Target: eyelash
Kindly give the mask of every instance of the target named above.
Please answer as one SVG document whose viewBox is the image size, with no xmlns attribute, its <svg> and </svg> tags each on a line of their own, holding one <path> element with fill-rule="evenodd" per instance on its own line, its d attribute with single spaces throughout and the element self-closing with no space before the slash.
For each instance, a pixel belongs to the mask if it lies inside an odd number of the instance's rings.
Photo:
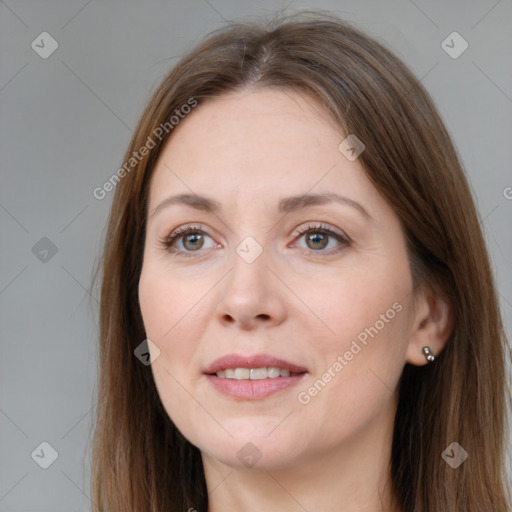
<svg viewBox="0 0 512 512">
<path fill-rule="evenodd" d="M 310 249 L 309 252 L 322 256 L 335 254 L 351 244 L 351 240 L 348 236 L 344 236 L 336 232 L 322 224 L 309 224 L 306 226 L 302 226 L 295 231 L 294 238 L 301 238 L 304 234 L 311 233 L 322 233 L 337 240 L 341 244 L 337 248 L 328 250 L 320 250 L 316 251 Z M 182 255 L 185 257 L 194 257 L 197 253 L 204 252 L 200 250 L 196 251 L 186 251 L 171 249 L 172 243 L 188 234 L 196 233 L 210 235 L 205 231 L 201 225 L 194 226 L 188 225 L 177 229 L 169 235 L 159 240 L 161 248 L 177 255 Z"/>
</svg>

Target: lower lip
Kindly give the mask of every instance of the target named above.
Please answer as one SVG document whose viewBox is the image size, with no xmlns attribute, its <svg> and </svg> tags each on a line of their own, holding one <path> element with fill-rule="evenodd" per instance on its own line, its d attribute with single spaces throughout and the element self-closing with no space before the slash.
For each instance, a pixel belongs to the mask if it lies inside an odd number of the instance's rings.
<svg viewBox="0 0 512 512">
<path fill-rule="evenodd" d="M 274 393 L 291 387 L 297 384 L 307 374 L 303 374 L 287 377 L 270 378 L 258 380 L 241 380 L 221 378 L 214 375 L 206 375 L 209 381 L 217 391 L 224 395 L 241 400 L 255 400 L 265 398 Z"/>
</svg>

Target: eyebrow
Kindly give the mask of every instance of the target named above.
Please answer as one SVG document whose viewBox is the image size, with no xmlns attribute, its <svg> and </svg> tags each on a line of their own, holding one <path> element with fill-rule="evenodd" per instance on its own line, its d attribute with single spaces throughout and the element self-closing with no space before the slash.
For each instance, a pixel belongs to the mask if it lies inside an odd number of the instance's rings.
<svg viewBox="0 0 512 512">
<path fill-rule="evenodd" d="M 280 201 L 277 209 L 278 213 L 290 213 L 304 208 L 336 202 L 354 208 L 366 218 L 369 220 L 373 220 L 367 210 L 359 203 L 345 196 L 334 193 L 307 193 L 307 194 L 292 196 L 284 198 Z M 184 205 L 198 210 L 219 213 L 222 208 L 221 203 L 214 199 L 194 194 L 181 194 L 168 197 L 160 202 L 154 209 L 149 218 L 151 218 L 164 209 L 176 204 Z"/>
</svg>

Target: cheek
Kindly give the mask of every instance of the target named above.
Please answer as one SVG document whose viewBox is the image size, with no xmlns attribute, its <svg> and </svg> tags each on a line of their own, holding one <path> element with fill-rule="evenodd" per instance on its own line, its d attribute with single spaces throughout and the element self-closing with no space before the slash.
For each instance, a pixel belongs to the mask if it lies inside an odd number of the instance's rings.
<svg viewBox="0 0 512 512">
<path fill-rule="evenodd" d="M 376 260 L 361 266 L 351 265 L 312 284 L 304 284 L 300 295 L 307 298 L 307 303 L 324 326 L 318 334 L 319 340 L 323 334 L 324 341 L 317 346 L 329 351 L 343 349 L 348 342 L 347 351 L 352 340 L 358 339 L 363 343 L 368 340 L 376 338 L 383 339 L 389 338 L 398 341 L 403 338 L 402 320 L 408 316 L 405 312 L 410 296 L 412 283 L 410 278 L 407 260 L 394 264 L 375 258 Z M 378 347 L 390 349 L 383 342 Z"/>
<path fill-rule="evenodd" d="M 197 321 L 198 309 L 204 306 L 197 302 L 200 295 L 190 292 L 191 287 L 180 284 L 178 280 L 166 279 L 161 270 L 152 272 L 146 267 L 141 274 L 139 285 L 139 299 L 146 335 L 150 339 L 157 345 L 160 353 L 150 366 L 159 397 L 168 415 L 181 431 L 193 436 L 196 429 L 196 421 L 192 421 L 193 418 L 200 418 L 205 421 L 204 412 L 198 404 L 191 399 L 187 390 L 191 389 L 191 369 L 197 349 L 194 341 L 201 338 L 199 331 L 201 327 Z"/>
<path fill-rule="evenodd" d="M 389 407 L 395 397 L 395 390 L 404 365 L 406 348 L 405 306 L 386 324 L 377 323 L 373 313 L 364 313 L 354 316 L 347 326 L 340 320 L 334 327 L 337 333 L 335 341 L 327 343 L 325 339 L 317 339 L 321 350 L 316 352 L 320 362 L 315 368 L 315 373 L 297 392 L 298 407 L 306 422 L 310 423 L 311 430 L 322 431 L 326 441 L 333 442 L 356 435 L 381 416 L 389 413 Z M 380 314 L 381 308 L 375 305 L 371 308 Z M 389 311 L 386 307 L 381 312 Z"/>
<path fill-rule="evenodd" d="M 197 353 L 197 344 L 201 337 L 202 323 L 197 319 L 205 313 L 206 301 L 197 301 L 202 296 L 190 291 L 193 287 L 180 284 L 179 280 L 171 280 L 160 272 L 152 272 L 143 270 L 139 284 L 139 299 L 142 316 L 147 337 L 157 346 L 160 352 L 152 364 L 152 369 L 156 384 L 163 401 L 175 401 L 181 394 L 180 388 L 189 388 L 189 381 L 193 375 L 189 372 L 194 362 L 194 357 Z"/>
<path fill-rule="evenodd" d="M 407 258 L 400 254 L 394 259 L 377 258 L 370 264 L 349 266 L 331 279 L 325 279 L 319 287 L 303 289 L 303 293 L 309 292 L 310 303 L 322 320 L 323 327 L 316 336 L 312 336 L 313 356 L 317 358 L 314 375 L 300 390 L 306 394 L 301 395 L 302 403 L 309 401 L 307 406 L 316 412 L 311 416 L 318 418 L 321 425 L 331 425 L 335 431 L 342 423 L 348 431 L 358 428 L 389 404 L 404 366 L 411 314 L 410 301 L 411 282 Z"/>
<path fill-rule="evenodd" d="M 165 269 L 154 269 L 150 267 L 143 268 L 139 283 L 139 302 L 147 336 L 151 339 L 164 345 L 172 344 L 174 339 L 179 338 L 179 333 L 184 331 L 190 332 L 190 328 L 200 324 L 193 321 L 200 316 L 208 303 L 205 299 L 208 289 L 208 285 L 205 278 L 199 279 L 181 279 L 173 273 L 172 277 Z"/>
</svg>

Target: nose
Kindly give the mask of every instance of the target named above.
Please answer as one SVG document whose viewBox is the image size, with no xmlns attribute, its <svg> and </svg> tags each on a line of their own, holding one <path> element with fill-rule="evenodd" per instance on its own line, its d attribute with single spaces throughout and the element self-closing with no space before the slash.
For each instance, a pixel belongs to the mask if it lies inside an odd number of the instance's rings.
<svg viewBox="0 0 512 512">
<path fill-rule="evenodd" d="M 266 250 L 255 260 L 249 263 L 235 252 L 232 261 L 232 268 L 219 285 L 220 292 L 216 311 L 216 315 L 220 322 L 227 326 L 232 325 L 244 330 L 250 330 L 260 327 L 273 327 L 282 323 L 286 317 L 285 298 L 287 289 L 277 276 Z"/>
</svg>

